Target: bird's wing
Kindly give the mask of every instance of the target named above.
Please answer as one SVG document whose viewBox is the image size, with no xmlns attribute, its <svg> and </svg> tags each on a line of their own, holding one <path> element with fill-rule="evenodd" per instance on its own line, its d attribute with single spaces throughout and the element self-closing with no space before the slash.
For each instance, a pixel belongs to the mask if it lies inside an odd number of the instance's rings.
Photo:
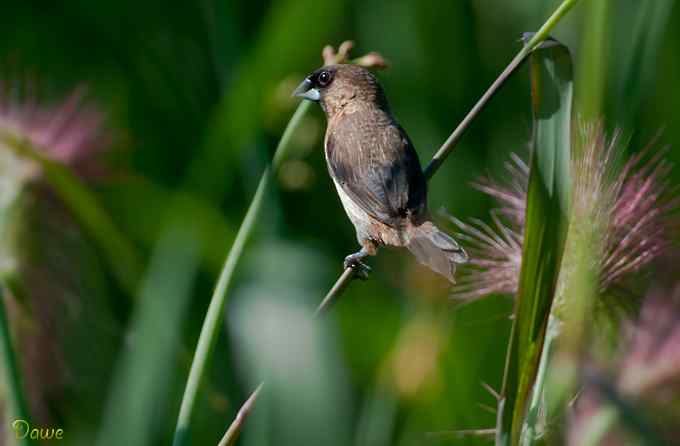
<svg viewBox="0 0 680 446">
<path fill-rule="evenodd" d="M 328 133 L 326 141 L 326 155 L 330 174 L 354 203 L 371 216 L 388 225 L 396 227 L 398 220 L 408 215 L 419 216 L 426 211 L 426 185 L 417 154 L 409 138 L 400 126 L 393 124 L 376 128 L 367 128 L 371 123 L 351 122 L 352 131 L 344 131 L 337 129 Z"/>
</svg>

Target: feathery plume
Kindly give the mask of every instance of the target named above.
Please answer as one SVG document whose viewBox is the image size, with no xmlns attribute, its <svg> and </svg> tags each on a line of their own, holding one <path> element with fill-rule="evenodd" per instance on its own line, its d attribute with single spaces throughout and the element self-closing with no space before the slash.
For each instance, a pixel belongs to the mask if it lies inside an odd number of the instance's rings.
<svg viewBox="0 0 680 446">
<path fill-rule="evenodd" d="M 21 96 L 0 80 L 0 132 L 11 134 L 17 138 L 24 139 L 46 155 L 55 160 L 72 165 L 87 158 L 109 144 L 109 139 L 103 128 L 104 115 L 96 108 L 84 102 L 85 89 L 80 86 L 59 103 L 50 105 L 42 104 L 36 99 L 35 94 L 29 92 L 22 100 L 12 96 Z"/>
<path fill-rule="evenodd" d="M 38 164 L 20 154 L 16 145 L 26 143 L 47 158 L 67 164 L 78 169 L 92 167 L 89 163 L 95 153 L 107 146 L 110 141 L 104 130 L 102 113 L 91 105 L 84 103 L 84 88 L 78 88 L 64 100 L 55 104 L 44 104 L 38 101 L 32 85 L 9 84 L 0 80 L 0 233 L 6 241 L 9 237 L 4 233 L 10 230 L 7 226 L 6 220 L 7 211 L 14 202 L 27 182 L 38 177 L 40 173 Z M 0 247 L 0 273 L 13 270 L 14 262 L 10 247 L 4 242 Z"/>
<path fill-rule="evenodd" d="M 621 146 L 619 132 L 608 141 L 600 126 L 584 126 L 581 130 L 582 145 L 572 161 L 573 177 L 572 216 L 564 259 L 569 259 L 570 240 L 574 240 L 582 230 L 594 231 L 598 227 L 602 235 L 600 255 L 593 259 L 595 268 L 598 272 L 600 290 L 604 291 L 615 285 L 621 285 L 628 276 L 642 269 L 665 252 L 671 246 L 672 217 L 680 202 L 669 188 L 667 179 L 671 166 L 662 159 L 663 150 L 651 156 L 651 145 L 631 158 L 618 170 Z M 500 206 L 491 213 L 492 226 L 476 219 L 468 223 L 453 219 L 460 230 L 459 238 L 468 244 L 471 259 L 468 267 L 462 268 L 458 284 L 454 287 L 453 296 L 464 299 L 476 299 L 491 294 L 514 294 L 517 290 L 521 264 L 524 222 L 529 169 L 517 155 L 512 154 L 511 161 L 505 164 L 512 180 L 505 185 L 486 177 L 474 184 L 476 188 L 494 198 Z"/>
<path fill-rule="evenodd" d="M 583 388 L 570 410 L 568 420 L 567 445 L 592 444 L 615 445 L 628 444 L 630 429 L 622 429 L 623 411 L 644 415 L 644 420 L 660 439 L 668 439 L 670 445 L 680 434 L 678 427 L 680 420 L 676 409 L 680 403 L 677 391 L 680 387 L 680 282 L 669 290 L 659 286 L 650 291 L 643 301 L 640 314 L 636 321 L 627 321 L 623 330 L 621 354 L 611 363 L 590 364 L 585 368 Z M 599 432 L 599 438 L 592 438 L 595 432 Z"/>
</svg>

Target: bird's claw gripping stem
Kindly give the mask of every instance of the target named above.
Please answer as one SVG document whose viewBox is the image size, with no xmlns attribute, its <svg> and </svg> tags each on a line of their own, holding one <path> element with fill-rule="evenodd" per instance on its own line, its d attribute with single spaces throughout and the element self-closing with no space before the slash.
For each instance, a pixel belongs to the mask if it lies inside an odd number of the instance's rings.
<svg viewBox="0 0 680 446">
<path fill-rule="evenodd" d="M 354 270 L 356 276 L 361 279 L 364 280 L 368 279 L 368 276 L 372 269 L 369 266 L 362 262 L 362 259 L 366 257 L 368 253 L 364 248 L 358 252 L 353 254 L 348 255 L 344 260 L 343 265 L 345 269 L 350 268 Z"/>
</svg>

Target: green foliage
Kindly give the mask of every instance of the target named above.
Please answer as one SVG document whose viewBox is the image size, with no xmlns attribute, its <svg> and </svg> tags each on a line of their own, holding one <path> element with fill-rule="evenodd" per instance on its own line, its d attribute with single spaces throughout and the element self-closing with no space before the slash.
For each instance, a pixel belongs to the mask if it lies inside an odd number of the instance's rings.
<svg viewBox="0 0 680 446">
<path fill-rule="evenodd" d="M 139 446 L 149 444 L 153 436 L 153 426 L 147 418 L 164 405 L 173 376 L 175 351 L 180 339 L 180 331 L 174 328 L 181 325 L 181 320 L 189 305 L 189 297 L 197 266 L 197 242 L 190 231 L 180 224 L 164 229 L 149 267 L 149 271 L 141 288 L 138 304 L 130 325 L 128 336 L 134 341 L 130 349 L 124 349 L 118 363 L 97 443 L 102 446 L 123 444 Z M 160 412 L 161 416 L 172 417 L 172 413 Z M 128 426 L 122 431 L 120 426 Z"/>
<path fill-rule="evenodd" d="M 667 23 L 671 17 L 671 11 L 675 2 L 671 0 L 661 0 L 653 2 L 641 2 L 632 10 L 628 10 L 628 16 L 626 21 L 621 21 L 627 28 L 627 39 L 622 39 L 623 48 L 621 60 L 614 60 L 618 69 L 613 72 L 618 81 L 615 87 L 618 93 L 617 102 L 613 113 L 618 124 L 624 128 L 632 130 L 637 116 L 640 112 L 646 88 L 653 87 L 654 68 L 659 51 L 663 44 L 663 35 Z"/>
<path fill-rule="evenodd" d="M 250 446 L 307 444 L 309 438 L 339 444 L 484 445 L 488 439 L 447 433 L 459 430 L 489 430 L 497 416 L 486 409 L 495 403 L 479 384 L 501 382 L 512 302 L 499 296 L 462 306 L 451 304 L 447 287 L 405 255 L 387 249 L 373 260 L 374 274 L 369 282 L 353 285 L 320 325 L 310 323 L 311 312 L 340 272 L 342 258 L 354 249 L 355 237 L 326 174 L 321 148 L 324 123 L 317 110 L 307 113 L 287 144 L 294 156 L 277 155 L 274 168 L 265 170 L 294 106 L 288 95 L 301 76 L 321 63 L 320 48 L 352 37 L 360 52 L 381 51 L 393 68 L 379 75 L 394 112 L 415 143 L 423 165 L 517 51 L 517 36 L 536 27 L 559 2 L 561 25 L 551 32 L 587 58 L 588 48 L 604 48 L 592 83 L 598 95 L 575 100 L 605 111 L 609 127 L 624 121 L 644 140 L 677 117 L 678 33 L 680 16 L 672 1 L 621 0 L 607 10 L 607 32 L 589 28 L 604 17 L 564 16 L 575 0 L 443 2 L 434 6 L 403 0 L 345 0 L 333 2 L 279 0 L 174 2 L 119 0 L 67 3 L 49 6 L 17 0 L 6 3 L 0 18 L 4 37 L 0 43 L 0 91 L 27 75 L 56 95 L 86 82 L 90 99 L 106 113 L 115 144 L 101 159 L 102 175 L 83 179 L 61 165 L 48 163 L 38 184 L 49 193 L 20 198 L 60 201 L 82 227 L 57 228 L 58 236 L 83 243 L 43 244 L 54 232 L 34 236 L 33 255 L 21 265 L 33 273 L 12 278 L 23 291 L 21 317 L 8 321 L 13 327 L 45 329 L 47 336 L 22 338 L 17 354 L 25 366 L 24 382 L 38 423 L 66 427 L 66 444 L 170 444 L 174 432 L 190 426 L 192 444 L 216 444 L 246 398 L 263 378 L 268 385 L 236 444 Z M 510 151 L 521 151 L 528 139 L 528 90 L 517 76 L 485 108 L 429 186 L 431 210 L 444 206 L 459 218 L 486 215 L 489 204 L 469 187 L 469 182 L 498 169 Z M 546 308 L 544 300 L 523 311 L 515 332 L 515 407 L 528 397 L 530 370 L 536 367 Z M 78 337 L 58 324 L 39 326 L 44 312 L 78 326 Z M 421 337 L 409 338 L 418 320 L 434 320 Z M 8 415 L 10 388 L 0 388 L 0 408 Z M 525 279 L 524 292 L 544 296 Z M 34 374 L 54 367 L 67 373 Z M 40 218 L 59 227 L 48 211 Z M 45 231 L 39 221 L 25 231 Z M 63 288 L 54 277 L 76 283 Z M 266 188 L 280 178 L 280 189 Z"/>
</svg>

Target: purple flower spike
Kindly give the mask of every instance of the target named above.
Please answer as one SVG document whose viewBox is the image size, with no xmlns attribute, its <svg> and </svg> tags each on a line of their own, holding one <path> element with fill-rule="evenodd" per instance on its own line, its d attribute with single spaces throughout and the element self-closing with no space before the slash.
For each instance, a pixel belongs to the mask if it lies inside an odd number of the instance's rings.
<svg viewBox="0 0 680 446">
<path fill-rule="evenodd" d="M 668 250 L 672 242 L 669 232 L 673 225 L 671 215 L 680 203 L 677 196 L 669 192 L 667 179 L 671 166 L 661 158 L 661 151 L 646 162 L 647 149 L 640 154 L 633 157 L 627 162 L 617 180 L 620 185 L 619 193 L 611 211 L 610 229 L 607 234 L 605 259 L 602 264 L 600 278 L 602 287 L 605 288 L 622 279 L 625 275 L 638 271 Z"/>
<path fill-rule="evenodd" d="M 472 300 L 491 294 L 514 294 L 517 289 L 522 256 L 523 230 L 529 169 L 525 162 L 515 154 L 511 154 L 511 160 L 505 163 L 506 170 L 510 173 L 512 180 L 509 185 L 500 185 L 487 176 L 479 180 L 472 186 L 496 199 L 500 207 L 491 212 L 493 227 L 477 219 L 473 219 L 469 225 L 455 218 L 450 217 L 459 229 L 458 238 L 465 243 L 470 256 L 469 263 L 461 271 L 453 290 L 454 296 L 461 299 Z"/>
<path fill-rule="evenodd" d="M 680 282 L 670 291 L 658 289 L 651 292 L 643 303 L 638 323 L 631 323 L 628 329 L 629 346 L 620 369 L 619 386 L 625 394 L 638 398 L 649 398 L 662 401 L 677 394 L 672 388 L 680 389 Z"/>
<path fill-rule="evenodd" d="M 582 130 L 582 146 L 572 161 L 573 177 L 572 221 L 566 247 L 567 254 L 571 244 L 587 221 L 587 230 L 600 229 L 602 234 L 601 247 L 603 251 L 596 259 L 601 291 L 622 283 L 626 279 L 669 250 L 671 243 L 671 230 L 675 228 L 670 217 L 680 204 L 680 200 L 669 188 L 667 179 L 671 168 L 661 157 L 662 151 L 649 157 L 650 147 L 627 161 L 621 169 L 617 169 L 617 162 L 620 157 L 618 133 L 608 142 L 600 126 L 585 126 Z M 470 252 L 469 266 L 461 269 L 458 283 L 453 290 L 454 297 L 466 299 L 480 298 L 490 294 L 516 294 L 521 265 L 524 224 L 529 168 L 517 155 L 511 154 L 511 161 L 505 164 L 511 178 L 510 184 L 503 184 L 486 177 L 474 184 L 476 188 L 495 199 L 500 206 L 491 213 L 492 226 L 477 220 L 467 223 L 453 219 L 461 232 L 460 239 L 467 243 L 466 249 Z M 565 253 L 565 262 L 570 257 Z"/>
<path fill-rule="evenodd" d="M 608 445 L 635 444 L 629 430 L 625 428 L 621 416 L 611 418 L 612 423 L 602 425 L 601 420 L 609 414 L 616 414 L 620 406 L 613 403 L 612 395 L 634 408 L 638 413 L 642 413 L 661 438 L 669 440 L 667 444 L 674 444 L 680 434 L 680 413 L 676 409 L 680 401 L 678 394 L 680 387 L 680 283 L 676 282 L 673 288 L 657 285 L 643 300 L 639 317 L 635 320 L 628 320 L 624 327 L 620 354 L 610 363 L 590 359 L 584 369 L 584 385 L 569 411 L 567 438 L 567 445 L 580 445 L 591 441 L 593 432 L 599 431 L 601 435 L 597 444 Z"/>
<path fill-rule="evenodd" d="M 85 94 L 84 88 L 78 88 L 60 103 L 53 105 L 40 104 L 30 92 L 22 101 L 15 100 L 10 93 L 10 89 L 0 81 L 0 132 L 8 132 L 27 141 L 50 158 L 72 165 L 80 163 L 107 146 L 110 142 L 103 128 L 104 116 L 99 110 L 83 101 Z"/>
</svg>

